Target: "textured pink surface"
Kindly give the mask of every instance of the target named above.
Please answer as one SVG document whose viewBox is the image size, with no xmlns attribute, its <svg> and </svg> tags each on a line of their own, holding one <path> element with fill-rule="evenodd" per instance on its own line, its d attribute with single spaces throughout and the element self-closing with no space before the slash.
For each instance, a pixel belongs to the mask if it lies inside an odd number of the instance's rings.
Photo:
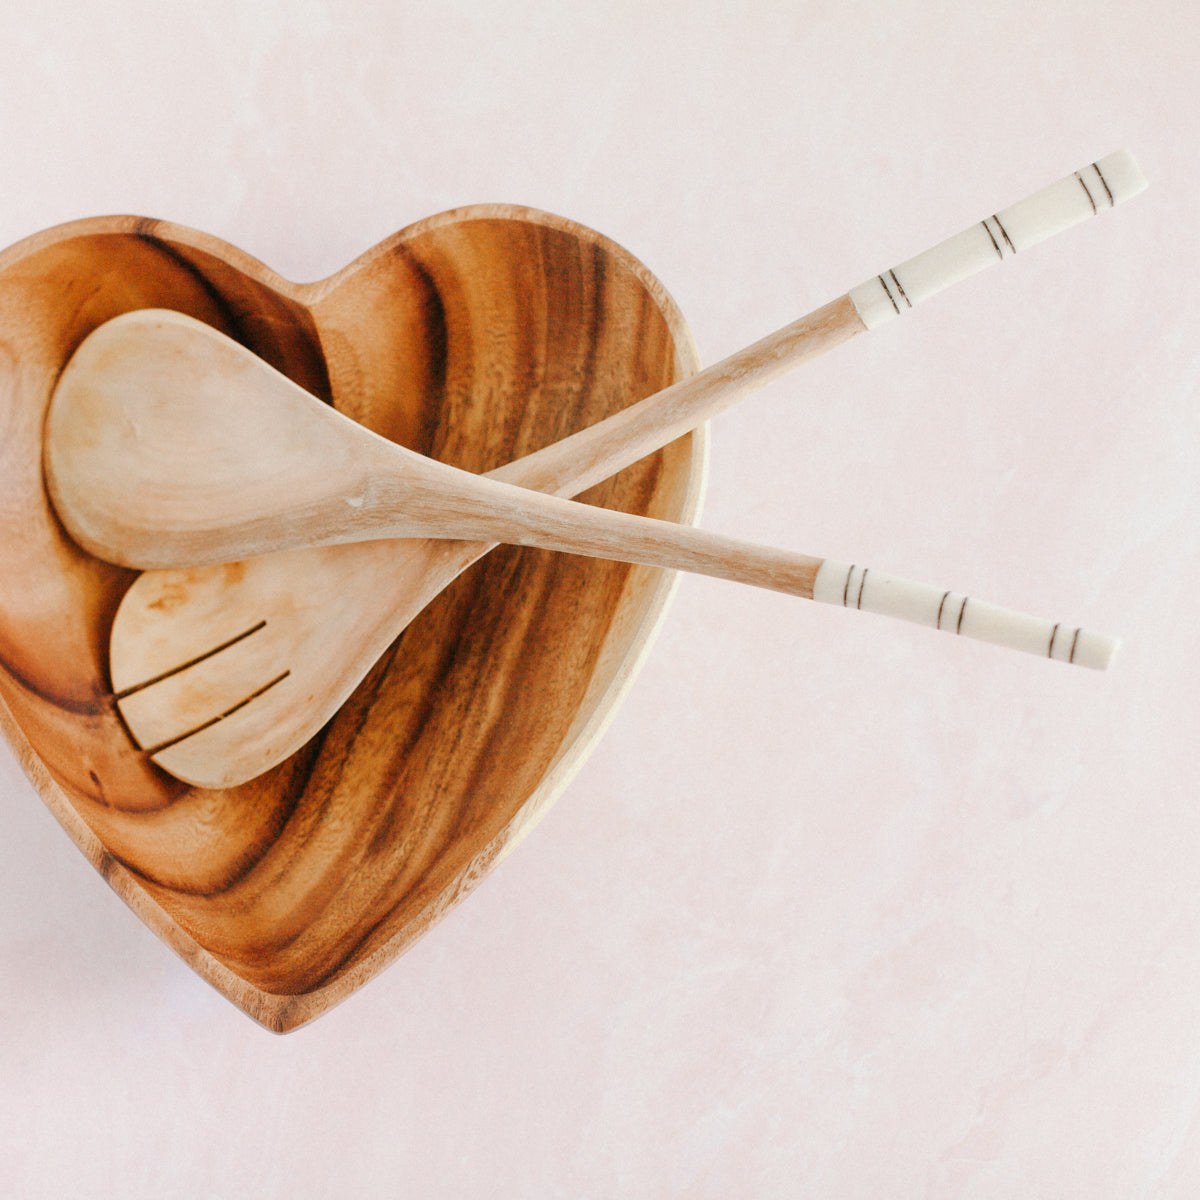
<svg viewBox="0 0 1200 1200">
<path fill-rule="evenodd" d="M 125 210 L 211 230 L 295 279 L 322 277 L 403 224 L 465 202 L 515 201 L 566 214 L 609 234 L 643 259 L 677 297 L 709 362 L 1105 152 L 1128 146 L 1152 183 L 1143 197 L 935 300 L 716 421 L 707 527 L 892 570 L 1124 636 L 1124 653 L 1106 677 L 707 580 L 687 579 L 647 667 L 598 750 L 548 818 L 472 899 L 387 973 L 332 1014 L 282 1041 L 259 1030 L 192 975 L 105 889 L 5 753 L 0 754 L 0 1194 L 17 1197 L 397 1196 L 512 1197 L 1189 1197 L 1200 1194 L 1200 811 L 1197 794 L 1200 391 L 1195 52 L 1200 13 L 1192 4 L 712 3 L 430 3 L 39 0 L 0 11 L 0 245 L 72 217 Z"/>
</svg>

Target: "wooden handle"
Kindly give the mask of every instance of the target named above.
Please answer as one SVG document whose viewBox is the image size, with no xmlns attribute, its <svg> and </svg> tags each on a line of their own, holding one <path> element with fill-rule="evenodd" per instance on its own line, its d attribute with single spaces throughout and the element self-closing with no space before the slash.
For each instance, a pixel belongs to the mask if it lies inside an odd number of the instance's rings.
<svg viewBox="0 0 1200 1200">
<path fill-rule="evenodd" d="M 490 478 L 557 495 L 576 495 L 670 443 L 804 363 L 839 346 L 867 330 L 848 297 L 844 295 L 699 372 L 645 398 L 576 433 L 489 473 Z"/>
<path fill-rule="evenodd" d="M 1116 639 L 1072 626 L 1031 617 L 954 592 L 895 577 L 854 564 L 825 559 L 814 581 L 812 598 L 818 601 L 904 619 L 910 622 L 1037 655 L 1102 670 L 1109 666 L 1120 644 Z"/>
<path fill-rule="evenodd" d="M 1119 643 L 1111 637 L 1020 613 L 933 586 L 896 577 L 853 564 L 814 557 L 736 539 L 693 527 L 587 506 L 539 494 L 535 517 L 527 509 L 506 540 L 562 551 L 693 572 L 892 617 L 1004 647 L 1096 669 L 1108 668 Z"/>
<path fill-rule="evenodd" d="M 553 445 L 492 472 L 492 478 L 559 495 L 577 494 L 673 440 L 798 366 L 883 323 L 947 286 L 1137 194 L 1147 185 L 1131 154 L 1123 151 L 1107 157 L 945 241 L 691 377 Z"/>
<path fill-rule="evenodd" d="M 851 290 L 849 297 L 867 329 L 874 329 L 954 283 L 1139 194 L 1147 184 L 1130 152 L 1122 151 L 1106 157 L 1011 206 Z"/>
<path fill-rule="evenodd" d="M 60 377 L 45 425 L 45 478 L 52 500 L 71 536 L 97 557 L 146 570 L 235 560 L 299 545 L 393 537 L 441 537 L 529 543 L 509 521 L 487 524 L 460 519 L 449 497 L 484 486 L 518 485 L 529 495 L 575 493 L 638 460 L 780 374 L 885 319 L 882 295 L 895 316 L 900 295 L 908 305 L 985 265 L 995 235 L 985 222 L 888 273 L 900 291 L 890 292 L 882 276 L 710 368 L 583 431 L 492 473 L 489 481 L 442 468 L 444 491 L 424 489 L 441 465 L 403 450 L 329 409 L 245 348 L 184 314 L 140 309 L 107 322 L 84 339 Z M 1099 180 L 1112 203 L 1141 189 L 1144 181 L 1127 153 L 1093 166 L 1092 188 L 1082 172 L 993 217 L 1010 245 L 1032 244 L 1099 207 L 1093 190 Z M 511 493 L 496 515 L 515 517 L 521 498 Z M 485 500 L 470 516 L 486 516 Z"/>
</svg>

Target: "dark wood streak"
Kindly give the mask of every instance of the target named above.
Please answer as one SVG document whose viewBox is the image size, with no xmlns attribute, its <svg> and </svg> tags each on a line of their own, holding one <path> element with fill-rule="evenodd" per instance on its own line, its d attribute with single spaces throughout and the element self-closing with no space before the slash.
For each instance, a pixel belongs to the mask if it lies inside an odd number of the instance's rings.
<svg viewBox="0 0 1200 1200">
<path fill-rule="evenodd" d="M 188 260 L 180 250 L 165 240 L 160 233 L 160 222 L 148 218 L 138 222 L 136 235 L 145 245 L 168 260 L 175 266 L 188 275 L 199 285 L 214 308 L 219 314 L 232 336 L 239 337 L 242 333 L 240 316 L 227 296 L 220 291 L 209 277 L 192 262 Z"/>
<path fill-rule="evenodd" d="M 591 247 L 587 257 L 591 274 L 591 301 L 589 305 L 590 319 L 583 341 L 578 384 L 580 395 L 590 395 L 597 386 L 598 368 L 604 340 L 610 330 L 611 318 L 605 299 L 607 284 L 607 257 L 599 245 Z M 569 430 L 560 425 L 554 440 L 560 440 Z M 567 411 L 563 419 L 570 419 Z M 647 298 L 642 297 L 640 302 L 645 303 Z"/>
<path fill-rule="evenodd" d="M 331 386 L 311 313 L 239 273 L 214 255 L 167 239 L 170 227 L 161 222 L 145 221 L 139 225 L 138 236 L 142 243 L 163 257 L 201 289 L 225 331 L 326 403 L 332 402 Z"/>
<path fill-rule="evenodd" d="M 445 301 L 433 273 L 408 243 L 401 241 L 389 248 L 389 255 L 399 260 L 419 281 L 422 291 L 422 331 L 430 376 L 428 383 L 431 403 L 422 409 L 425 419 L 421 433 L 410 448 L 428 454 L 433 442 L 440 402 L 445 394 L 449 358 L 448 325 Z"/>
<path fill-rule="evenodd" d="M 82 717 L 96 717 L 112 711 L 112 695 L 106 692 L 82 698 L 76 698 L 53 692 L 37 684 L 5 661 L 0 660 L 0 667 L 7 679 L 29 695 L 67 714 Z"/>
</svg>

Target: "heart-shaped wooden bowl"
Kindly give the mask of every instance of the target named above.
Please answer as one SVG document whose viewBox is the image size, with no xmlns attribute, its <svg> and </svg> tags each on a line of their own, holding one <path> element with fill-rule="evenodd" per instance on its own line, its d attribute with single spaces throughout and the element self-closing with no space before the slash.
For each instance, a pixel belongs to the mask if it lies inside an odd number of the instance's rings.
<svg viewBox="0 0 1200 1200">
<path fill-rule="evenodd" d="M 695 371 L 696 354 L 684 320 L 660 284 L 620 246 L 572 222 L 522 208 L 478 205 L 430 218 L 395 235 L 325 282 L 294 285 L 218 239 L 169 223 L 128 217 L 90 219 L 46 231 L 0 253 L 0 728 L 39 792 L 86 856 L 139 916 L 209 982 L 263 1026 L 282 1032 L 314 1018 L 373 977 L 473 888 L 545 811 L 587 755 L 639 666 L 668 601 L 673 578 L 661 572 L 523 549 L 498 548 L 469 570 L 407 629 L 322 734 L 291 759 L 248 785 L 219 792 L 187 788 L 159 771 L 134 748 L 117 715 L 108 680 L 107 643 L 114 610 L 134 575 L 88 556 L 66 537 L 46 498 L 41 470 L 43 417 L 59 371 L 82 339 L 97 325 L 125 311 L 156 306 L 186 312 L 234 337 L 308 389 L 383 435 L 458 466 L 481 472 L 531 452 Z M 694 520 L 702 488 L 705 439 L 698 431 L 585 495 L 593 502 L 675 520 Z"/>
</svg>

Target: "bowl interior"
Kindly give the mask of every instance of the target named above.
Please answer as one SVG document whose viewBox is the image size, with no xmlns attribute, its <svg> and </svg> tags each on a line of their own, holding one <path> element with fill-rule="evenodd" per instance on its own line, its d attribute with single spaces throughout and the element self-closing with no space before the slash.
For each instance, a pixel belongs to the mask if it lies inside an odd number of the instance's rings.
<svg viewBox="0 0 1200 1200">
<path fill-rule="evenodd" d="M 295 286 L 218 240 L 175 225 L 133 218 L 102 218 L 49 230 L 0 254 L 0 725 L 38 790 L 76 842 L 138 914 L 223 993 L 263 1024 L 282 1031 L 311 1019 L 372 977 L 473 887 L 545 810 L 586 755 L 631 678 L 665 609 L 672 580 L 662 572 L 502 546 L 467 571 L 409 626 L 328 726 L 291 759 L 247 785 L 218 791 L 187 788 L 152 766 L 126 736 L 108 683 L 107 640 L 115 608 L 134 575 L 84 554 L 63 532 L 44 494 L 40 430 L 57 375 L 82 338 L 104 321 L 131 309 L 162 306 L 190 314 L 236 338 L 316 395 L 389 438 L 458 466 L 482 472 L 548 444 L 696 370 L 695 352 L 681 316 L 656 280 L 615 244 L 573 223 L 529 210 L 481 205 L 432 218 L 394 236 L 327 281 Z M 703 435 L 694 433 L 591 490 L 584 500 L 675 520 L 694 518 L 702 479 Z"/>
</svg>

